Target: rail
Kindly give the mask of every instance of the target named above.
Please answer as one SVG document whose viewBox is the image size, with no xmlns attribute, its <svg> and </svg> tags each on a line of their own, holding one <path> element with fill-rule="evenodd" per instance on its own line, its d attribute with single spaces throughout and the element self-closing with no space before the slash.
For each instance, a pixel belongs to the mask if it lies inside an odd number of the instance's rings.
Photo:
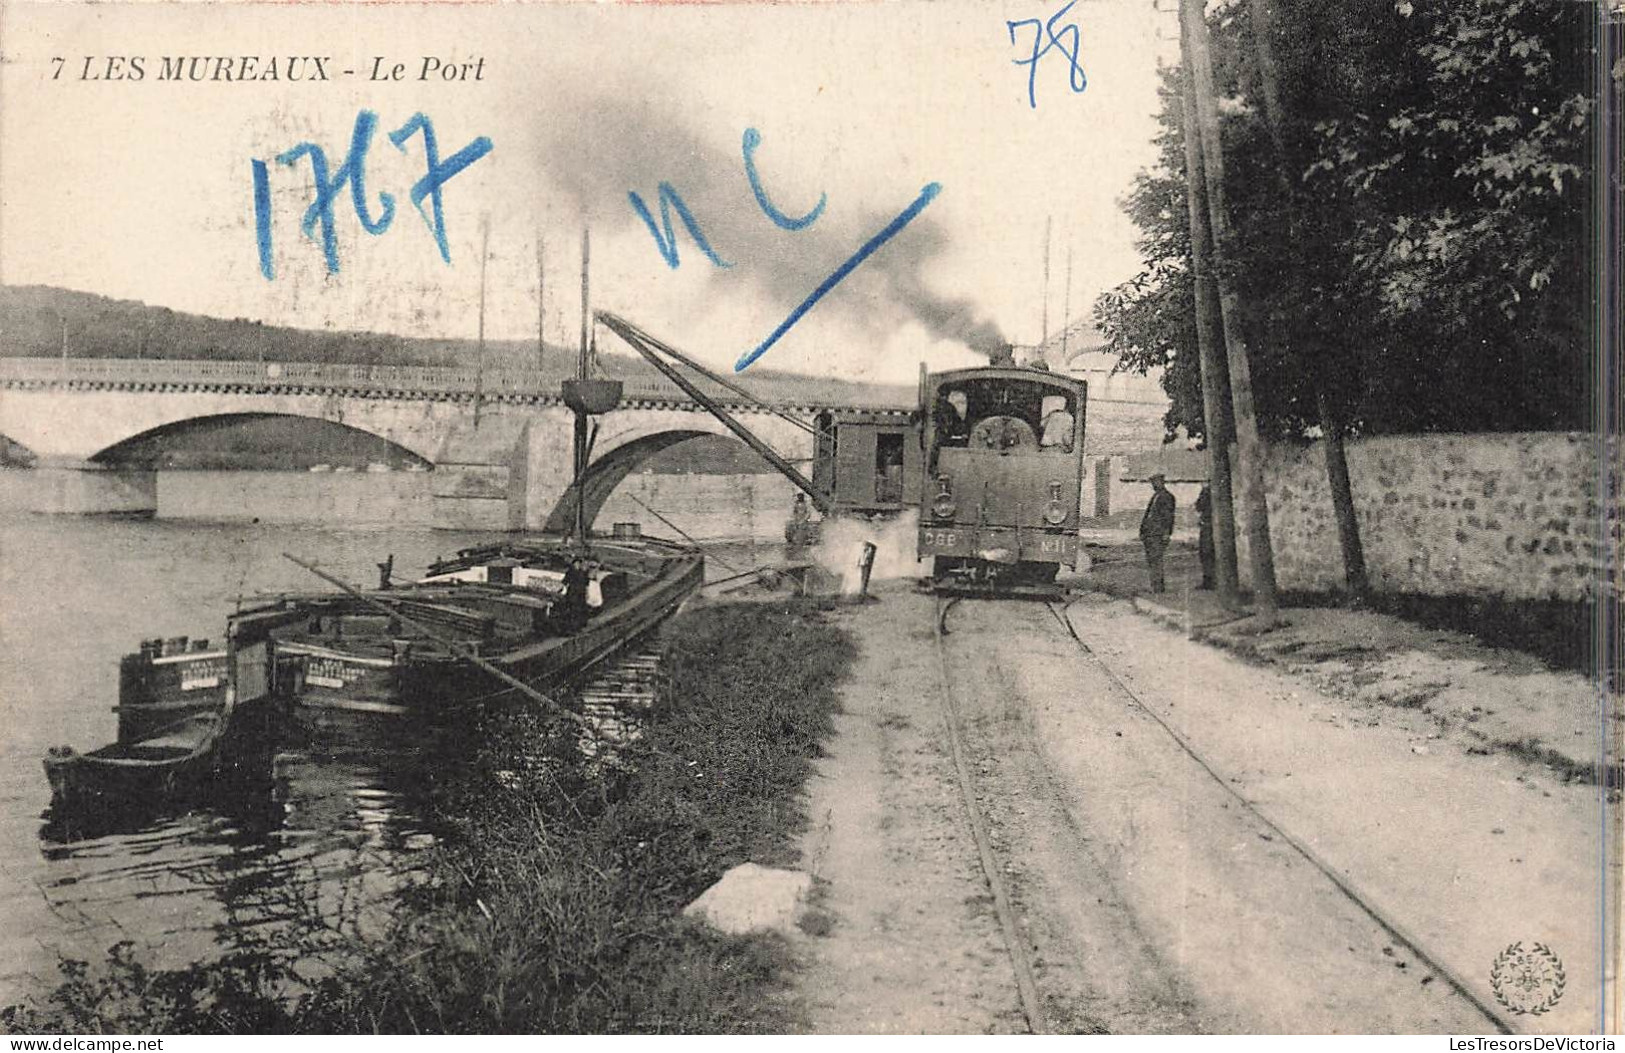
<svg viewBox="0 0 1625 1053">
<path fill-rule="evenodd" d="M 1419 937 L 1377 905 L 1374 899 L 1357 885 L 1352 877 L 1322 858 L 1309 844 L 1267 814 L 1268 810 L 1236 788 L 1234 779 L 1227 778 L 1093 650 L 1072 622 L 1069 611 L 1072 601 L 1046 603 L 1050 614 L 1088 660 L 1095 664 L 1138 711 L 1151 719 L 1238 807 L 1262 824 L 1337 888 L 1344 896 L 1439 977 L 1501 1034 L 1518 1034 L 1518 1030 L 1507 1016 L 1489 1004 L 1464 978 L 1447 966 L 1439 952 L 1430 949 Z"/>
<path fill-rule="evenodd" d="M 557 398 L 563 374 L 540 370 L 476 369 L 450 367 L 227 360 L 126 359 L 0 357 L 0 384 L 194 385 L 242 387 L 257 390 L 317 388 L 394 395 L 465 396 Z M 751 380 L 750 387 L 768 405 L 796 407 L 831 406 L 904 409 L 912 405 L 913 393 L 907 388 L 807 378 L 803 381 L 776 377 Z M 621 377 L 625 400 L 691 403 L 691 396 L 663 377 Z M 735 403 L 739 397 L 708 381 L 719 401 Z"/>
</svg>

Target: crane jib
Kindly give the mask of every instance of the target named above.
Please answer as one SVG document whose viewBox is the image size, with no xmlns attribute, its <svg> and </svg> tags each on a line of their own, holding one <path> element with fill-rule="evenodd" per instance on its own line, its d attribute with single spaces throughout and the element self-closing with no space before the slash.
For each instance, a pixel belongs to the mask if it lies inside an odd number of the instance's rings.
<svg viewBox="0 0 1625 1053">
<path fill-rule="evenodd" d="M 821 513 L 829 513 L 833 507 L 832 496 L 818 487 L 732 415 L 718 402 L 704 392 L 678 369 L 661 357 L 663 351 L 709 377 L 709 372 L 619 316 L 607 311 L 601 311 L 596 315 L 600 321 L 721 423 L 800 489 L 807 494 Z M 758 402 L 755 398 L 733 384 L 712 376 L 713 380 Z"/>
</svg>

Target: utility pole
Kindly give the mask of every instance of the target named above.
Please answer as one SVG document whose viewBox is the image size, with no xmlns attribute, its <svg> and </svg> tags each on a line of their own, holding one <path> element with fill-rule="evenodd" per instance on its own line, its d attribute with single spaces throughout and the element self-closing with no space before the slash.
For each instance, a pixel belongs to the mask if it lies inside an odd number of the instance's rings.
<svg viewBox="0 0 1625 1053">
<path fill-rule="evenodd" d="M 1223 606 L 1232 607 L 1237 601 L 1236 530 L 1229 449 L 1234 433 L 1219 308 L 1211 270 L 1211 244 L 1199 132 L 1196 125 L 1194 81 L 1188 60 L 1182 71 L 1182 102 L 1187 193 L 1199 360 L 1209 472 L 1217 592 Z"/>
<path fill-rule="evenodd" d="M 1263 470 L 1264 449 L 1257 426 L 1246 341 L 1243 336 L 1239 300 L 1225 270 L 1234 236 L 1229 223 L 1224 165 L 1209 45 L 1209 35 L 1203 12 L 1203 0 L 1182 0 L 1185 57 L 1194 86 L 1194 102 L 1212 239 L 1212 259 L 1229 370 L 1241 474 L 1244 488 L 1253 594 L 1261 616 L 1274 621 L 1278 606 Z"/>
<path fill-rule="evenodd" d="M 1063 316 L 1061 338 L 1061 352 L 1057 368 L 1064 371 L 1070 364 L 1068 349 L 1070 322 L 1070 291 L 1072 279 L 1072 267 L 1073 259 L 1071 242 L 1068 236 L 1068 241 L 1065 274 L 1065 286 L 1063 292 Z"/>
<path fill-rule="evenodd" d="M 1324 334 L 1317 334 L 1312 353 L 1318 361 L 1313 380 L 1323 439 L 1328 481 L 1343 559 L 1346 583 L 1353 594 L 1363 598 L 1370 591 L 1346 458 L 1344 420 L 1329 391 L 1331 368 L 1329 343 Z M 1267 0 L 1250 0 L 1251 27 L 1260 74 L 1266 123 L 1277 157 L 1277 178 L 1288 215 L 1292 269 L 1300 280 L 1307 280 L 1300 231 L 1298 199 L 1289 172 L 1299 170 L 1287 143 L 1284 110 L 1279 91 L 1279 81 L 1272 43 L 1272 19 Z"/>
<path fill-rule="evenodd" d="M 575 413 L 573 441 L 576 495 L 575 510 L 575 533 L 584 548 L 588 545 L 585 511 L 585 476 L 588 465 L 588 445 L 590 439 L 587 414 L 579 409 Z M 591 326 L 589 284 L 590 272 L 590 229 L 583 225 L 581 245 L 581 331 L 577 380 L 586 381 L 589 374 Z"/>
<path fill-rule="evenodd" d="M 539 373 L 545 373 L 546 363 L 545 333 L 544 260 L 544 241 L 540 228 L 538 226 L 536 246 L 537 288 L 538 314 L 537 341 L 537 364 Z"/>
<path fill-rule="evenodd" d="M 1048 301 L 1050 281 L 1051 229 L 1053 216 L 1046 216 L 1046 225 L 1043 246 L 1044 257 L 1042 270 L 1043 278 L 1043 287 L 1041 317 L 1041 337 L 1039 343 L 1039 349 L 1041 356 L 1049 335 L 1048 320 Z"/>
<path fill-rule="evenodd" d="M 474 405 L 474 419 L 476 430 L 479 424 L 483 394 L 483 381 L 485 349 L 486 274 L 488 250 L 489 218 L 487 213 L 481 216 L 481 243 L 480 260 L 476 373 L 476 385 Z"/>
</svg>

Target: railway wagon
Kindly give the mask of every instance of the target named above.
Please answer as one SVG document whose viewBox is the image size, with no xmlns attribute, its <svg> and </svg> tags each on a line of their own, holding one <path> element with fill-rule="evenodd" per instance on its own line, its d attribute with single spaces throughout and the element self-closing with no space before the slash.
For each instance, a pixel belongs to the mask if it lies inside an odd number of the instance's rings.
<svg viewBox="0 0 1625 1053">
<path fill-rule="evenodd" d="M 812 479 L 815 486 L 829 495 L 834 515 L 888 516 L 917 505 L 923 452 L 917 414 L 900 411 L 824 411 L 815 420 L 817 448 Z"/>
<path fill-rule="evenodd" d="M 1018 367 L 987 367 L 931 374 L 922 379 L 920 412 L 923 468 L 920 478 L 918 556 L 933 559 L 933 576 L 939 587 L 999 592 L 1044 591 L 1053 583 L 1060 566 L 1077 566 L 1080 497 L 1083 475 L 1087 383 L 1043 370 Z"/>
</svg>

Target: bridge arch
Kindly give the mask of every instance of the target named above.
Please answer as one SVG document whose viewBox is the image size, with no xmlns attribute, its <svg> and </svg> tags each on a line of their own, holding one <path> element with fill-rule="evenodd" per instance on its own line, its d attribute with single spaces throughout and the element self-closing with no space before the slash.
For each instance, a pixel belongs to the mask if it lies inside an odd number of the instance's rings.
<svg viewBox="0 0 1625 1053">
<path fill-rule="evenodd" d="M 585 496 L 585 521 L 589 529 L 611 494 L 629 475 L 650 458 L 664 450 L 688 440 L 715 433 L 708 430 L 681 429 L 650 434 L 625 442 L 595 459 L 586 472 L 581 489 Z M 567 488 L 550 514 L 545 528 L 548 533 L 565 533 L 573 529 L 576 513 L 577 489 Z"/>
<path fill-rule="evenodd" d="M 684 442 L 704 436 L 721 436 L 740 442 L 724 425 L 702 412 L 689 412 L 674 420 L 642 423 L 627 427 L 612 414 L 604 422 L 583 482 L 585 517 L 589 530 L 610 496 L 625 479 L 656 454 Z M 747 423 L 780 454 L 794 461 L 810 458 L 811 438 L 801 441 L 801 432 L 773 417 L 756 416 Z M 545 530 L 550 533 L 565 533 L 574 528 L 577 491 L 567 480 L 563 491 L 546 520 Z M 772 470 L 763 460 L 763 472 Z"/>
<path fill-rule="evenodd" d="M 16 441 L 4 434 L 0 434 L 0 468 L 32 468 L 39 462 L 38 454 L 24 444 Z"/>
<path fill-rule="evenodd" d="M 113 466 L 153 466 L 166 446 L 178 439 L 247 430 L 251 431 L 255 425 L 263 425 L 260 442 L 281 438 L 277 425 L 291 425 L 308 433 L 287 448 L 314 451 L 311 456 L 298 458 L 287 467 L 299 468 L 310 467 L 305 461 L 320 463 L 333 459 L 321 457 L 320 443 L 310 444 L 311 432 L 318 436 L 325 433 L 338 443 L 353 443 L 358 437 L 366 437 L 361 449 L 371 448 L 367 459 L 431 466 L 434 462 L 424 454 L 367 428 L 321 416 L 284 412 L 249 411 L 205 414 L 173 420 L 145 429 L 102 448 L 85 459 L 91 462 Z M 359 456 L 357 450 L 345 452 L 346 458 Z"/>
</svg>

